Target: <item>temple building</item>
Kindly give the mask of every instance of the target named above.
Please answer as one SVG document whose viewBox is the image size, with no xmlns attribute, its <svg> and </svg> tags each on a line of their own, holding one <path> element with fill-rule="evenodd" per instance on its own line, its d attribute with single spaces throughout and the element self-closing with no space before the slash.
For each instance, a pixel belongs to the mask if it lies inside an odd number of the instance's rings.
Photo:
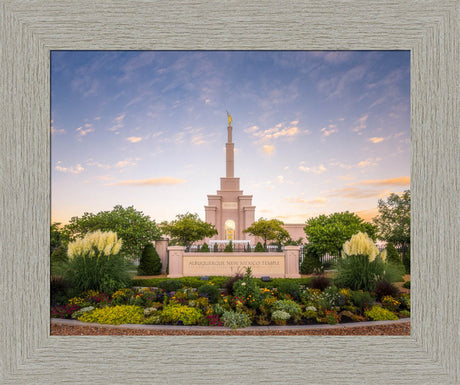
<svg viewBox="0 0 460 385">
<path fill-rule="evenodd" d="M 215 195 L 208 195 L 208 205 L 205 206 L 205 221 L 214 225 L 219 234 L 205 241 L 223 242 L 230 240 L 243 243 L 249 242 L 253 245 L 258 241 L 262 241 L 257 237 L 243 233 L 243 230 L 249 227 L 255 220 L 255 206 L 252 205 L 252 195 L 245 195 L 240 188 L 240 179 L 234 176 L 234 144 L 232 141 L 232 127 L 231 122 L 232 118 L 228 114 L 228 123 L 227 132 L 228 136 L 226 146 L 226 176 L 220 179 L 220 188 Z M 287 230 L 293 240 L 297 240 L 301 238 L 305 241 L 305 234 L 303 230 L 304 224 L 285 224 L 283 227 Z"/>
<path fill-rule="evenodd" d="M 205 218 L 206 222 L 213 224 L 219 233 L 210 240 L 243 240 L 252 241 L 254 237 L 248 234 L 244 234 L 243 230 L 250 226 L 255 220 L 255 206 L 252 205 L 252 195 L 244 195 L 240 187 L 240 179 L 234 176 L 234 144 L 232 141 L 232 135 L 231 116 L 228 114 L 228 125 L 227 130 L 228 136 L 226 146 L 226 176 L 221 178 L 220 183 L 220 188 L 215 195 L 208 195 L 208 204 L 205 208 Z"/>
</svg>

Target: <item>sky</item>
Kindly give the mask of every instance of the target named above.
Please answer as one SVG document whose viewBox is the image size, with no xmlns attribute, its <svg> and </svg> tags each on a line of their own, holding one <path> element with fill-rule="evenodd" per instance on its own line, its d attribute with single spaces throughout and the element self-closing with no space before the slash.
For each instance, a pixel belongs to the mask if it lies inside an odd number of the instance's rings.
<svg viewBox="0 0 460 385">
<path fill-rule="evenodd" d="M 286 223 L 305 223 L 309 218 L 336 212 L 351 211 L 368 220 L 376 216 L 378 200 L 410 188 L 410 51 L 51 51 L 51 221 L 65 224 L 73 217 L 112 209 L 115 205 L 132 206 L 157 222 L 173 220 L 177 214 L 196 213 L 203 219 L 208 194 L 215 194 L 220 187 L 220 177 L 225 177 L 225 144 L 227 140 L 227 111 L 231 114 L 235 149 L 235 172 L 244 194 L 252 195 L 256 218 L 277 218 Z"/>
</svg>

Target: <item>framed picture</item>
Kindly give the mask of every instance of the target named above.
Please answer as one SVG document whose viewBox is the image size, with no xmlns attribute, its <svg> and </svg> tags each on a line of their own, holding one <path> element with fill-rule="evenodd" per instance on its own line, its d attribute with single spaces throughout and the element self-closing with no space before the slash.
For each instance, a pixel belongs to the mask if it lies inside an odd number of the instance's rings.
<svg viewBox="0 0 460 385">
<path fill-rule="evenodd" d="M 0 179 L 1 183 L 0 218 L 0 380 L 6 384 L 88 384 L 170 383 L 175 384 L 267 383 L 310 384 L 453 384 L 460 380 L 459 301 L 459 222 L 458 217 L 460 148 L 458 79 L 460 75 L 459 20 L 460 8 L 457 1 L 395 1 L 388 4 L 363 1 L 325 1 L 311 6 L 303 1 L 259 2 L 250 5 L 235 0 L 219 3 L 199 1 L 188 4 L 181 1 L 158 2 L 136 1 L 79 2 L 61 1 L 56 3 L 38 0 L 29 2 L 9 1 L 1 3 L 0 86 L 1 90 L 0 139 Z M 187 50 L 411 50 L 411 179 L 412 213 L 411 336 L 407 337 L 219 336 L 143 336 L 50 336 L 49 291 L 50 163 L 50 50 Z"/>
</svg>

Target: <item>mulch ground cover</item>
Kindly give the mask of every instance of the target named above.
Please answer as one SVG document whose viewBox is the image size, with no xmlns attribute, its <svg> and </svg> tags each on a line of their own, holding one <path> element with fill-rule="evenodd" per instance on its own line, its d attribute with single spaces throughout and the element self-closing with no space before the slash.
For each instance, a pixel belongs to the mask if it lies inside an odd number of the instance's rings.
<svg viewBox="0 0 460 385">
<path fill-rule="evenodd" d="M 196 330 L 189 328 L 182 330 L 172 330 L 162 329 L 158 330 L 146 329 L 126 329 L 96 326 L 75 326 L 51 324 L 51 335 L 68 336 L 75 335 L 163 335 L 206 335 L 219 336 L 224 335 L 235 336 L 246 335 L 255 336 L 278 335 L 365 335 L 410 336 L 410 322 L 408 322 L 383 325 L 346 327 L 314 329 L 284 329 L 280 328 L 268 330 L 267 329 L 253 330 L 236 329 L 238 330 L 219 329 L 217 326 L 215 330 Z"/>
</svg>

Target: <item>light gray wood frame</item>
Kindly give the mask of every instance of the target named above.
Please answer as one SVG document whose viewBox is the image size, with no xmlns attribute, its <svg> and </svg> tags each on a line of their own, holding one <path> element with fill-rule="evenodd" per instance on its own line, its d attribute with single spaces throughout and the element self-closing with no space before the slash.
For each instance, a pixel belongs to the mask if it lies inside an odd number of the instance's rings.
<svg viewBox="0 0 460 385">
<path fill-rule="evenodd" d="M 313 4 L 302 1 L 258 1 L 248 5 L 243 1 L 65 1 L 2 1 L 0 5 L 1 60 L 0 167 L 1 196 L 0 205 L 0 382 L 4 384 L 135 384 L 139 383 L 160 384 L 280 383 L 291 384 L 449 384 L 460 382 L 459 231 L 459 93 L 459 1 L 318 1 Z M 49 78 L 49 52 L 57 49 L 153 49 L 283 49 L 411 50 L 411 62 L 412 324 L 411 337 L 65 337 L 49 336 L 50 127 Z"/>
</svg>

